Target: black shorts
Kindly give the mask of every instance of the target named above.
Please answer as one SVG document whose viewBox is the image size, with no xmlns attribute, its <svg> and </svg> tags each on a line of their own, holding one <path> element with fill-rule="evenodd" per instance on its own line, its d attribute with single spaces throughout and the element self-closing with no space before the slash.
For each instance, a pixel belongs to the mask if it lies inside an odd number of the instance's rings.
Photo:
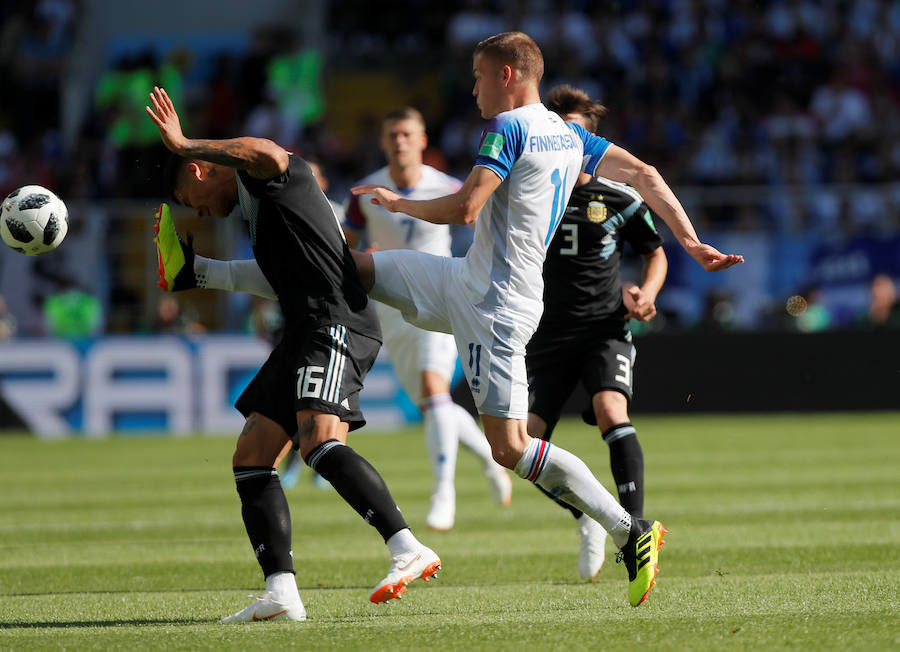
<svg viewBox="0 0 900 652">
<path fill-rule="evenodd" d="M 528 344 L 526 358 L 529 388 L 529 412 L 541 417 L 548 425 L 548 435 L 559 420 L 562 409 L 580 379 L 590 397 L 601 391 L 617 391 L 623 394 L 630 404 L 632 399 L 633 369 L 636 351 L 628 331 L 613 336 L 605 335 L 597 331 L 583 331 L 574 334 L 547 329 L 546 333 L 538 331 Z"/>
<path fill-rule="evenodd" d="M 363 386 L 363 380 L 375 361 L 380 345 L 379 341 L 350 330 L 338 323 L 310 329 L 293 329 L 285 333 L 257 374 L 236 402 L 235 407 L 246 417 L 253 412 L 257 412 L 279 423 L 290 436 L 297 431 L 296 413 L 301 410 L 311 409 L 338 416 L 342 421 L 348 423 L 351 431 L 366 425 L 359 404 L 359 393 Z"/>
</svg>

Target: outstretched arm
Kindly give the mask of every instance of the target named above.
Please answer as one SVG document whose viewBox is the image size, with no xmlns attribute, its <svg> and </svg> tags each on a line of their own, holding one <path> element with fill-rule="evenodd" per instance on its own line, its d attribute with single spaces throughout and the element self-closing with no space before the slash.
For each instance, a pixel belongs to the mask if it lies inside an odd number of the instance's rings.
<svg viewBox="0 0 900 652">
<path fill-rule="evenodd" d="M 743 256 L 723 254 L 711 246 L 701 242 L 683 207 L 657 170 L 616 145 L 610 145 L 593 174 L 629 184 L 635 188 L 653 210 L 669 226 L 680 245 L 706 270 L 712 272 L 719 271 L 743 262 Z"/>
<path fill-rule="evenodd" d="M 248 137 L 220 140 L 189 139 L 184 136 L 174 105 L 164 89 L 155 86 L 149 97 L 152 107 L 145 106 L 146 112 L 159 129 L 162 141 L 171 152 L 187 158 L 193 158 L 247 171 L 250 176 L 261 179 L 270 179 L 279 175 L 287 169 L 289 161 L 289 153 L 275 143 L 267 139 Z"/>
<path fill-rule="evenodd" d="M 476 166 L 471 172 L 460 190 L 453 194 L 428 200 L 412 200 L 401 197 L 385 187 L 370 184 L 353 187 L 350 191 L 355 195 L 372 194 L 372 203 L 381 205 L 391 212 L 400 212 L 425 221 L 438 224 L 470 224 L 475 222 L 483 206 L 502 181 L 498 175 L 486 167 Z"/>
</svg>

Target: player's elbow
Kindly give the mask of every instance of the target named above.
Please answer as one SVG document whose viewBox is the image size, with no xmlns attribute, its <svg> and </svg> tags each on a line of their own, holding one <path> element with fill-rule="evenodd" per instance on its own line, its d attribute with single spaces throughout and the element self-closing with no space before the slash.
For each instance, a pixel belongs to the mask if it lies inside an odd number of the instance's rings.
<svg viewBox="0 0 900 652">
<path fill-rule="evenodd" d="M 632 171 L 631 178 L 628 183 L 637 189 L 648 188 L 656 186 L 662 179 L 661 175 L 655 167 L 649 164 L 639 162 Z"/>
<path fill-rule="evenodd" d="M 287 170 L 289 163 L 289 153 L 281 147 L 272 141 L 265 139 L 260 139 L 256 154 L 255 168 L 269 177 L 277 176 Z"/>
</svg>

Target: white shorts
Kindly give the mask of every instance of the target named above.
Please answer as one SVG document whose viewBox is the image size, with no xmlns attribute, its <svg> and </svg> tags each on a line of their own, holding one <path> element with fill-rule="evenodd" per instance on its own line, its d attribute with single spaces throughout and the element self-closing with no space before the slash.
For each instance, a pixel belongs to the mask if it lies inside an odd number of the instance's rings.
<svg viewBox="0 0 900 652">
<path fill-rule="evenodd" d="M 480 413 L 503 418 L 526 419 L 528 406 L 527 377 L 525 363 L 525 347 L 535 329 L 532 323 L 522 324 L 508 311 L 484 303 L 464 279 L 465 259 L 444 257 L 408 250 L 392 250 L 374 253 L 375 283 L 369 296 L 398 309 L 406 321 L 421 328 L 453 334 L 475 405 Z"/>
<path fill-rule="evenodd" d="M 382 329 L 383 343 L 397 377 L 410 399 L 417 405 L 421 404 L 422 372 L 427 371 L 435 372 L 449 383 L 453 377 L 458 356 L 455 342 L 452 335 L 424 330 L 405 321 L 400 311 L 381 302 L 373 302 Z"/>
</svg>

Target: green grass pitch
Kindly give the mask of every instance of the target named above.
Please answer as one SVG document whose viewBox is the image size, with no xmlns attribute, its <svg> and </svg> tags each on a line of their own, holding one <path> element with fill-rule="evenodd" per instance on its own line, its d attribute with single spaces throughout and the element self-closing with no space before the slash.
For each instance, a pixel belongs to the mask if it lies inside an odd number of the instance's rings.
<svg viewBox="0 0 900 652">
<path fill-rule="evenodd" d="M 648 603 L 635 610 L 627 604 L 625 567 L 615 564 L 610 543 L 605 567 L 594 585 L 577 580 L 578 539 L 571 516 L 516 478 L 512 507 L 493 505 L 474 457 L 459 451 L 457 526 L 449 533 L 432 533 L 423 528 L 431 480 L 421 430 L 351 436 L 350 443 L 382 472 L 416 534 L 441 554 L 445 567 L 435 583 L 414 582 L 404 599 L 384 606 L 368 603 L 368 591 L 388 569 L 388 556 L 379 536 L 333 492 L 314 489 L 307 474 L 287 495 L 293 512 L 295 566 L 310 620 L 221 626 L 216 620 L 245 606 L 248 594 L 262 592 L 263 582 L 244 533 L 230 469 L 233 438 L 171 438 L 141 437 L 43 442 L 23 437 L 0 437 L 0 650 L 156 650 L 412 650 L 498 650 L 899 649 L 900 641 L 900 414 L 804 415 L 636 417 L 647 470 L 646 513 L 668 527 L 658 583 Z M 611 487 L 607 450 L 595 430 L 571 420 L 562 424 L 553 440 L 584 458 L 606 486 Z"/>
</svg>

